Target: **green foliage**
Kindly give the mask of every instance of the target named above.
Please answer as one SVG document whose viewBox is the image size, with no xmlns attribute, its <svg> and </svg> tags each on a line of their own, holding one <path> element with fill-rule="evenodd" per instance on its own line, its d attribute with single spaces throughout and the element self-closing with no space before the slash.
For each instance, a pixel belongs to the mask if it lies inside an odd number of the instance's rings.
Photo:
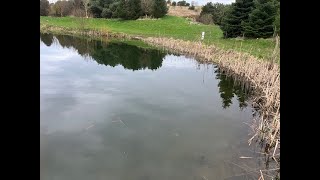
<svg viewBox="0 0 320 180">
<path fill-rule="evenodd" d="M 143 15 L 150 15 L 156 18 L 159 18 L 164 16 L 167 12 L 167 8 L 166 1 L 164 0 L 91 0 L 89 8 L 92 15 L 97 18 L 121 18 L 127 20 L 132 20 L 137 19 Z"/>
<path fill-rule="evenodd" d="M 40 16 L 48 16 L 49 12 L 49 7 L 50 9 L 49 2 L 48 0 L 47 0 L 40 0 Z"/>
<path fill-rule="evenodd" d="M 112 13 L 111 19 L 112 18 L 118 18 L 119 16 L 117 13 L 117 9 L 119 5 L 120 2 L 118 1 L 116 1 L 114 2 L 109 5 L 109 9 Z"/>
<path fill-rule="evenodd" d="M 275 1 L 275 6 L 277 10 L 276 17 L 275 15 L 275 20 L 273 26 L 274 24 L 274 28 L 275 34 L 276 34 L 280 36 L 280 1 L 278 0 Z"/>
<path fill-rule="evenodd" d="M 164 0 L 154 0 L 153 13 L 153 17 L 157 18 L 161 18 L 162 17 L 167 13 L 168 9 L 166 3 L 166 1 Z"/>
<path fill-rule="evenodd" d="M 174 6 L 178 5 L 177 4 L 174 0 L 171 5 Z"/>
<path fill-rule="evenodd" d="M 106 18 L 111 18 L 112 16 L 112 11 L 108 8 L 103 8 L 101 15 L 101 17 Z"/>
<path fill-rule="evenodd" d="M 200 16 L 204 15 L 205 14 L 211 14 L 213 19 L 213 22 L 218 25 L 221 25 L 222 19 L 225 16 L 228 9 L 229 7 L 230 9 L 230 5 L 226 5 L 221 3 L 216 3 L 212 4 L 212 2 L 210 2 L 206 4 L 206 5 L 202 7 L 202 12 L 201 10 Z"/>
<path fill-rule="evenodd" d="M 236 2 L 232 4 L 231 8 L 226 12 L 226 17 L 222 19 L 221 26 L 225 38 L 232 38 L 244 35 L 244 31 L 243 26 L 244 23 L 248 22 L 249 16 L 252 10 L 254 5 L 253 0 L 236 0 Z"/>
<path fill-rule="evenodd" d="M 208 3 L 202 7 L 202 11 L 201 11 L 200 15 L 205 14 L 212 14 L 214 12 L 214 8 L 212 2 L 210 2 Z"/>
<path fill-rule="evenodd" d="M 116 12 L 115 4 L 118 4 L 119 0 L 91 0 L 89 6 L 89 10 L 93 17 L 98 18 L 111 18 L 113 15 L 114 17 L 115 10 Z"/>
<path fill-rule="evenodd" d="M 184 0 L 183 1 L 179 1 L 177 2 L 177 6 L 186 6 L 186 1 Z"/>
<path fill-rule="evenodd" d="M 276 14 L 276 8 L 275 3 L 269 0 L 256 0 L 255 3 L 255 8 L 251 13 L 249 17 L 248 22 L 243 24 L 244 30 L 244 32 L 246 37 L 255 38 L 266 38 L 271 37 L 274 33 L 274 25 Z"/>
<path fill-rule="evenodd" d="M 280 0 L 255 0 L 254 2 L 251 0 L 236 0 L 236 2 L 232 4 L 231 8 L 227 12 L 225 18 L 222 19 L 221 28 L 223 32 L 225 38 L 232 38 L 240 36 L 251 38 L 267 38 L 271 37 L 276 34 L 280 34 Z M 213 6 L 209 6 L 204 9 L 209 12 L 213 11 Z"/>
<path fill-rule="evenodd" d="M 102 17 L 101 14 L 103 10 L 103 7 L 100 0 L 91 0 L 89 8 L 89 10 L 93 16 L 93 17 L 97 18 L 101 18 Z"/>
<path fill-rule="evenodd" d="M 276 15 L 274 23 L 275 33 L 279 35 L 280 37 L 280 8 L 279 8 Z"/>
<path fill-rule="evenodd" d="M 190 6 L 190 3 L 186 3 L 185 6 Z"/>
<path fill-rule="evenodd" d="M 117 17 L 117 11 L 116 13 L 119 4 L 119 0 L 91 0 L 89 6 L 89 10 L 93 17 L 98 18 L 108 18 Z"/>
<path fill-rule="evenodd" d="M 138 0 L 121 0 L 120 2 L 117 10 L 119 14 L 118 14 L 120 18 L 127 20 L 133 20 L 137 19 L 142 15 L 142 11 L 140 3 L 142 1 Z"/>
</svg>

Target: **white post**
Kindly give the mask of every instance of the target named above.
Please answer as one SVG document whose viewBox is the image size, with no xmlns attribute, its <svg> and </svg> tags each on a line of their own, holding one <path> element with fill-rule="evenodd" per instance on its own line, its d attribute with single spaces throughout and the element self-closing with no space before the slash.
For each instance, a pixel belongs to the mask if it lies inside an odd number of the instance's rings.
<svg viewBox="0 0 320 180">
<path fill-rule="evenodd" d="M 204 38 L 205 32 L 202 32 L 201 40 L 205 39 Z"/>
</svg>

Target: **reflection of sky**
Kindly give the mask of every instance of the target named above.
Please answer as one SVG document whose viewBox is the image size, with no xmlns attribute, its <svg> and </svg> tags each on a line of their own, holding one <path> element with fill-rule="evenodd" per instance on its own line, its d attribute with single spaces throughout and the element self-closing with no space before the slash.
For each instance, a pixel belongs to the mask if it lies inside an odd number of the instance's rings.
<svg viewBox="0 0 320 180">
<path fill-rule="evenodd" d="M 120 65 L 114 67 L 99 65 L 92 59 L 85 60 L 71 48 L 63 48 L 57 44 L 48 47 L 41 43 L 40 50 L 42 53 L 40 54 L 41 96 L 41 108 L 42 116 L 46 121 L 45 126 L 51 127 L 52 131 L 61 130 L 79 130 L 80 126 L 85 126 L 89 117 L 93 116 L 96 121 L 105 121 L 106 114 L 119 106 L 130 106 L 141 102 L 143 106 L 148 103 L 151 106 L 172 106 L 172 109 L 177 108 L 187 108 L 199 106 L 205 102 L 211 104 L 210 108 L 216 107 L 212 110 L 221 113 L 221 100 L 217 86 L 218 82 L 215 78 L 212 66 L 205 67 L 201 64 L 199 69 L 197 62 L 182 56 L 167 55 L 164 59 L 162 65 L 158 70 L 154 71 L 148 69 L 135 71 L 130 70 L 126 70 Z M 235 102 L 235 107 L 227 111 L 233 112 L 237 107 L 238 102 Z M 208 97 L 202 96 L 202 94 L 208 94 Z M 131 102 L 134 104 L 128 104 L 125 102 Z M 61 120 L 61 124 L 55 122 Z M 184 97 L 189 97 L 188 101 Z"/>
<path fill-rule="evenodd" d="M 117 180 L 128 179 L 168 179 L 185 180 L 192 177 L 201 177 L 205 175 L 208 179 L 221 179 L 232 174 L 221 174 L 224 165 L 223 160 L 232 157 L 231 148 L 240 142 L 247 142 L 247 131 L 243 130 L 244 124 L 250 117 L 249 109 L 243 111 L 239 110 L 237 101 L 233 98 L 233 103 L 228 109 L 223 109 L 215 75 L 212 66 L 197 65 L 196 61 L 182 56 L 167 55 L 164 59 L 160 68 L 153 71 L 148 69 L 134 71 L 125 69 L 120 65 L 113 67 L 98 64 L 90 58 L 86 60 L 71 49 L 61 47 L 57 44 L 48 47 L 41 42 L 40 47 L 40 109 L 41 179 L 81 180 L 94 179 L 113 179 Z M 211 168 L 203 168 L 201 159 L 205 155 Z"/>
<path fill-rule="evenodd" d="M 164 58 L 164 60 L 161 67 L 164 68 L 184 69 L 186 68 L 193 69 L 197 66 L 195 61 L 188 59 L 184 56 L 180 56 L 168 55 Z"/>
</svg>

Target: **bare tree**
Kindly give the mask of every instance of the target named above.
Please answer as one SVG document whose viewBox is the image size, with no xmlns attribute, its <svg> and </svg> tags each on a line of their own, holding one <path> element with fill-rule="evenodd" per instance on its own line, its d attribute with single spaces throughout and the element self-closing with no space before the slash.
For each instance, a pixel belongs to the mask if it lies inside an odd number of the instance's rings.
<svg viewBox="0 0 320 180">
<path fill-rule="evenodd" d="M 200 16 L 198 21 L 204 24 L 213 24 L 214 22 L 213 21 L 212 14 L 204 14 Z"/>
<path fill-rule="evenodd" d="M 83 5 L 83 4 L 82 0 L 73 0 L 73 4 L 74 8 L 78 9 L 82 7 Z"/>
<path fill-rule="evenodd" d="M 50 7 L 49 2 L 48 0 L 40 0 L 40 16 L 48 16 Z"/>
<path fill-rule="evenodd" d="M 83 0 L 73 0 L 73 10 L 72 14 L 77 17 L 85 17 L 85 12 L 84 5 L 82 1 Z"/>
<path fill-rule="evenodd" d="M 83 3 L 84 5 L 86 18 L 88 18 L 88 12 L 89 4 L 90 0 L 83 0 Z"/>
<path fill-rule="evenodd" d="M 71 15 L 72 14 L 73 6 L 73 2 L 69 0 L 70 1 L 63 1 L 63 15 L 66 16 Z"/>
<path fill-rule="evenodd" d="M 142 10 L 146 17 L 151 14 L 153 9 L 153 5 L 154 1 L 152 0 L 141 0 L 141 6 Z"/>
<path fill-rule="evenodd" d="M 87 23 L 86 14 L 84 8 L 84 3 L 83 5 L 82 0 L 75 0 L 74 3 L 73 15 L 77 17 L 79 17 L 74 19 L 75 23 L 78 24 L 79 29 L 84 30 L 86 29 Z"/>
<path fill-rule="evenodd" d="M 74 7 L 73 11 L 73 15 L 77 17 L 85 17 L 85 10 L 80 7 Z"/>
<path fill-rule="evenodd" d="M 57 1 L 54 5 L 54 10 L 56 15 L 60 15 L 61 18 L 63 15 L 63 5 L 62 1 L 58 0 L 60 1 Z"/>
</svg>

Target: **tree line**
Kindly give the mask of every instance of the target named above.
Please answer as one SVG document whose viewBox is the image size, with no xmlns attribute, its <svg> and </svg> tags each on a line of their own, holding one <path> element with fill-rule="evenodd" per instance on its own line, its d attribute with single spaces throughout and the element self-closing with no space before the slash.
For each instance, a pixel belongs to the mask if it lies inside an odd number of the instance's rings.
<svg viewBox="0 0 320 180">
<path fill-rule="evenodd" d="M 139 70 L 146 69 L 155 70 L 161 67 L 163 60 L 166 55 L 166 53 L 153 49 L 143 49 L 133 45 L 129 45 L 124 43 L 119 42 L 107 43 L 100 41 L 89 39 L 85 39 L 71 36 L 63 35 L 44 34 L 40 33 L 40 40 L 48 47 L 52 45 L 55 41 L 63 47 L 72 48 L 77 51 L 78 54 L 84 57 L 89 57 L 96 61 L 97 63 L 102 65 L 114 67 L 118 65 L 122 65 L 125 69 L 129 69 L 134 71 Z"/>
<path fill-rule="evenodd" d="M 214 23 L 220 26 L 223 32 L 225 38 L 245 37 L 252 38 L 268 38 L 274 35 L 280 35 L 280 0 L 236 0 L 236 2 L 229 5 L 218 3 L 212 4 L 211 2 L 202 7 L 202 12 L 201 10 L 199 21 L 208 24 Z"/>
<path fill-rule="evenodd" d="M 40 16 L 61 16 L 59 17 L 68 16 L 86 17 L 90 16 L 96 18 L 119 18 L 127 20 L 132 20 L 137 19 L 142 16 L 147 16 L 155 18 L 161 18 L 166 14 L 168 10 L 167 5 L 165 0 L 67 0 L 60 0 L 54 3 L 49 4 L 48 0 L 40 0 Z"/>
<path fill-rule="evenodd" d="M 185 6 L 190 8 L 188 9 L 194 9 L 195 7 L 196 2 L 194 1 L 191 2 L 191 4 L 186 2 L 185 0 L 179 1 L 178 2 L 174 1 L 171 2 L 171 0 L 167 0 L 167 4 L 171 6 Z"/>
<path fill-rule="evenodd" d="M 210 2 L 203 6 L 199 17 L 197 20 L 205 24 L 216 24 L 220 26 L 223 32 L 225 38 L 245 37 L 250 38 L 268 38 L 276 35 L 280 35 L 280 0 L 237 0 L 230 5 L 226 4 Z M 185 1 L 171 2 L 171 0 L 89 0 L 60 0 L 55 3 L 49 3 L 48 0 L 40 0 L 40 16 L 69 16 L 88 17 L 89 15 L 95 18 L 119 18 L 128 20 L 131 19 L 137 19 L 142 16 L 157 18 L 161 18 L 167 13 L 168 9 L 167 5 L 176 6 L 190 6 L 190 4 Z M 191 5 L 194 9 L 194 0 Z"/>
</svg>

